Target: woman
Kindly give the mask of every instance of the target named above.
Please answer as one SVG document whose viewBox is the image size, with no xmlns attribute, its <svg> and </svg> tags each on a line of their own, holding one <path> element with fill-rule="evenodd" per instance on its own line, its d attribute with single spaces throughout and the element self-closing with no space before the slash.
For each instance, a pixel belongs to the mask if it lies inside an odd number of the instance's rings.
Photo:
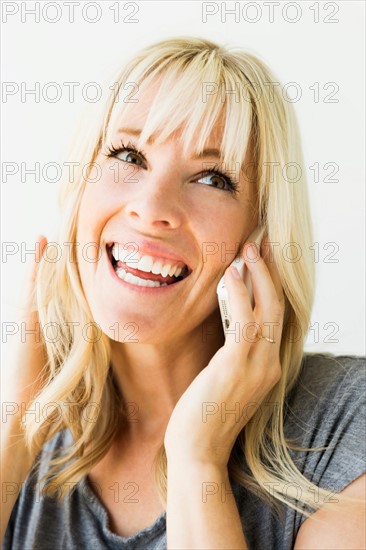
<svg viewBox="0 0 366 550">
<path fill-rule="evenodd" d="M 9 401 L 41 411 L 39 417 L 24 414 L 25 434 L 20 425 L 21 408 L 6 423 L 5 443 L 17 441 L 15 446 L 3 445 L 4 478 L 8 484 L 4 516 L 8 522 L 3 548 L 254 548 L 363 548 L 365 460 L 360 444 L 366 412 L 359 406 L 364 398 L 365 358 L 304 353 L 304 341 L 310 321 L 314 289 L 311 225 L 304 170 L 290 171 L 303 166 L 299 134 L 291 104 L 285 102 L 270 70 L 254 56 L 193 37 L 177 37 L 153 45 L 133 56 L 120 75 L 107 104 L 78 141 L 76 176 L 62 188 L 63 222 L 57 241 L 63 252 L 54 262 L 46 239 L 41 237 L 28 296 L 36 295 L 36 307 L 29 298 L 25 316 L 26 327 L 38 330 L 46 351 L 30 342 L 15 347 L 12 362 L 18 371 L 8 384 Z M 215 289 L 224 274 L 233 320 L 225 339 Z M 237 255 L 244 257 L 253 288 L 254 310 L 246 287 L 235 268 L 228 267 Z M 259 248 L 246 240 L 257 226 L 265 227 L 266 236 Z M 53 328 L 52 338 L 44 327 Z"/>
</svg>

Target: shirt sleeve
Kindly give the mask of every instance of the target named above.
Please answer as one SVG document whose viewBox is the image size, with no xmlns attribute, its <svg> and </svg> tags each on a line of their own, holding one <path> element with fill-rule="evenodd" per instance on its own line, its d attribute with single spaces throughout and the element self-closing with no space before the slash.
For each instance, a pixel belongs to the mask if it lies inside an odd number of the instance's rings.
<svg viewBox="0 0 366 550">
<path fill-rule="evenodd" d="M 14 547 L 13 546 L 13 538 L 15 518 L 16 518 L 18 508 L 19 504 L 19 494 L 18 497 L 13 507 L 7 526 L 4 535 L 1 547 L 1 550 L 9 550 Z"/>
<path fill-rule="evenodd" d="M 297 452 L 292 456 L 296 457 L 295 462 L 304 475 L 317 486 L 329 490 L 329 499 L 335 493 L 341 492 L 344 488 L 366 471 L 366 358 L 354 356 L 334 356 L 319 354 L 315 356 L 309 355 L 306 359 L 298 386 L 301 390 L 288 410 L 291 423 L 288 435 L 298 437 L 296 443 L 308 447 L 328 446 L 326 450 Z M 301 522 L 305 520 L 307 516 L 301 516 Z"/>
<path fill-rule="evenodd" d="M 325 443 L 332 447 L 322 455 L 315 470 L 315 481 L 321 486 L 332 488 L 335 492 L 339 492 L 366 471 L 366 360 L 361 358 L 347 364 L 347 374 L 334 389 L 334 394 L 327 404 L 326 411 L 320 437 Z"/>
<path fill-rule="evenodd" d="M 46 442 L 34 462 L 22 485 L 10 516 L 4 535 L 1 550 L 10 550 L 14 548 L 35 548 L 31 539 L 35 526 L 34 522 L 36 513 L 39 509 L 39 505 L 41 501 L 37 492 L 37 484 L 47 465 L 48 459 L 48 454 L 59 448 L 64 439 L 64 432 L 60 431 L 53 438 Z M 44 456 L 47 457 L 47 461 L 42 460 Z M 22 545 L 20 545 L 19 538 L 21 536 Z M 35 477 L 31 476 L 35 472 Z"/>
</svg>

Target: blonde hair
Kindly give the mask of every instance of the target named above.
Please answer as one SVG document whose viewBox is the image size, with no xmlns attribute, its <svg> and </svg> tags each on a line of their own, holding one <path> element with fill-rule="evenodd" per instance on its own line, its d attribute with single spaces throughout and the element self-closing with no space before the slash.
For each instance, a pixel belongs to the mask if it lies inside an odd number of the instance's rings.
<svg viewBox="0 0 366 550">
<path fill-rule="evenodd" d="M 81 330 L 87 325 L 93 328 L 93 318 L 82 288 L 75 253 L 77 215 L 86 180 L 83 167 L 93 162 L 115 128 L 121 114 L 128 111 L 131 102 L 120 100 L 124 91 L 132 99 L 134 86 L 140 90 L 157 78 L 160 85 L 139 140 L 139 145 L 159 131 L 157 142 L 162 142 L 183 125 L 182 141 L 185 153 L 193 140 L 197 154 L 201 152 L 219 116 L 225 106 L 225 124 L 222 142 L 223 161 L 229 165 L 239 161 L 243 170 L 248 145 L 251 140 L 257 203 L 258 223 L 266 227 L 270 242 L 281 245 L 273 248 L 273 255 L 283 286 L 286 304 L 280 355 L 283 376 L 264 400 L 278 405 L 276 413 L 268 407 L 260 408 L 239 434 L 228 463 L 228 471 L 232 478 L 270 504 L 280 514 L 279 501 L 308 516 L 324 503 L 330 491 L 319 488 L 300 473 L 288 450 L 320 450 L 327 447 L 312 449 L 299 447 L 284 437 L 285 399 L 298 380 L 313 303 L 315 272 L 310 247 L 313 241 L 308 195 L 298 127 L 292 104 L 284 99 L 278 86 L 268 87 L 268 83 L 278 82 L 268 67 L 257 57 L 240 49 L 224 47 L 208 40 L 192 37 L 174 37 L 146 47 L 127 62 L 100 113 L 92 115 L 93 123 L 76 142 L 73 159 L 79 161 L 74 181 L 65 181 L 61 188 L 60 203 L 64 214 L 57 238 L 58 243 L 71 243 L 71 258 L 63 255 L 57 263 L 40 261 L 37 279 L 36 293 L 41 326 L 56 322 L 59 332 L 56 341 L 45 340 L 48 359 L 43 373 L 44 388 L 34 400 L 47 413 L 40 424 L 30 415 L 24 420 L 28 447 L 35 453 L 39 453 L 44 443 L 61 430 L 69 428 L 75 443 L 50 461 L 43 490 L 48 492 L 52 484 L 59 488 L 55 496 L 62 500 L 67 494 L 66 485 L 73 488 L 108 451 L 126 413 L 115 384 L 110 366 L 110 340 L 104 333 L 84 339 Z M 165 449 L 163 443 L 155 458 L 155 479 L 162 503 L 166 506 L 167 470 Z M 288 261 L 281 252 L 287 243 L 294 243 L 302 252 L 300 261 Z M 300 489 L 300 498 L 291 497 L 285 489 L 292 483 Z M 299 167 L 297 180 L 289 178 L 287 167 Z M 241 454 L 244 454 L 250 472 L 243 471 Z M 240 101 L 228 90 L 236 90 L 241 94 Z M 57 403 L 57 411 L 46 406 L 50 403 Z M 85 415 L 91 404 L 99 405 Z M 70 319 L 79 323 L 70 328 Z"/>
</svg>

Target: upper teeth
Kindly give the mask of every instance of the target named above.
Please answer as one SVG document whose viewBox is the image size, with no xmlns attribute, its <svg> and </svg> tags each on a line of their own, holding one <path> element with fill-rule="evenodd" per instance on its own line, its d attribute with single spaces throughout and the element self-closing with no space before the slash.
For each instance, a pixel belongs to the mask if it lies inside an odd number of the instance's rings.
<svg viewBox="0 0 366 550">
<path fill-rule="evenodd" d="M 120 261 L 131 267 L 139 270 L 156 274 L 161 274 L 164 278 L 168 275 L 178 277 L 186 265 L 181 262 L 169 262 L 168 260 L 155 258 L 149 255 L 143 255 L 135 250 L 128 249 L 126 250 L 122 245 L 114 244 L 112 248 L 112 255 L 116 261 Z"/>
</svg>

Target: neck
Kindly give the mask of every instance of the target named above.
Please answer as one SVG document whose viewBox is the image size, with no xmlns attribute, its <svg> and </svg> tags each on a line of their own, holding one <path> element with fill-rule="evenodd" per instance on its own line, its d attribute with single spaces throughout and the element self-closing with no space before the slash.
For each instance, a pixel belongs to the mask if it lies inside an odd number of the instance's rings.
<svg viewBox="0 0 366 550">
<path fill-rule="evenodd" d="M 123 343 L 111 341 L 111 363 L 116 382 L 127 411 L 127 421 L 125 428 L 124 438 L 149 442 L 162 440 L 173 409 L 181 396 L 201 370 L 208 364 L 213 356 L 224 343 L 224 339 L 219 311 L 217 309 L 202 325 L 192 332 L 174 340 L 164 341 L 157 344 Z"/>
</svg>

